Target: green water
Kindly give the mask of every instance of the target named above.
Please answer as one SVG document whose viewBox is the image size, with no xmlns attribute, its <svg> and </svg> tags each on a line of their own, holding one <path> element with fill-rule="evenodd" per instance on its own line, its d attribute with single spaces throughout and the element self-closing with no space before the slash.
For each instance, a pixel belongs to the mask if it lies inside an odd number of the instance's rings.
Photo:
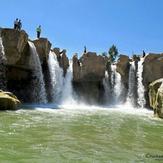
<svg viewBox="0 0 163 163">
<path fill-rule="evenodd" d="M 98 108 L 100 109 L 65 109 L 53 110 L 49 109 L 29 110 L 21 110 L 14 112 L 0 112 L 0 162 L 6 163 L 11 162 L 19 163 L 23 162 L 28 163 L 79 163 L 77 162 L 86 163 L 101 163 L 120 162 L 124 163 L 131 162 L 163 162 L 163 124 L 162 120 L 152 118 L 152 112 L 142 112 L 144 113 L 130 112 L 116 111 Z M 155 155 L 162 156 L 158 160 L 158 156 L 154 158 Z"/>
</svg>

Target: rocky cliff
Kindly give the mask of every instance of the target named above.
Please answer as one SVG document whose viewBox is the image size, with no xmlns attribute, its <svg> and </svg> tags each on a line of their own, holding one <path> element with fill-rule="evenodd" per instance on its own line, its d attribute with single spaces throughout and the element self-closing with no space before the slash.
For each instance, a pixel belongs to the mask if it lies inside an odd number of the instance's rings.
<svg viewBox="0 0 163 163">
<path fill-rule="evenodd" d="M 123 84 L 123 92 L 124 90 L 123 94 L 123 98 L 122 101 L 124 101 L 125 103 L 128 91 L 129 79 L 129 74 L 130 64 L 130 60 L 128 56 L 124 55 L 120 55 L 118 60 L 117 63 L 117 71 L 121 76 L 121 80 Z"/>
<path fill-rule="evenodd" d="M 59 48 L 54 48 L 53 50 L 56 55 L 57 55 L 57 60 L 58 58 L 59 65 L 63 70 L 64 75 L 63 73 L 64 77 L 65 77 L 67 70 L 69 66 L 69 60 L 67 56 L 66 55 L 66 50 L 65 49 L 61 51 L 60 50 Z"/>
<path fill-rule="evenodd" d="M 21 32 L 17 30 L 9 29 L 1 29 L 1 35 L 3 42 L 4 49 L 7 60 L 7 64 L 10 65 L 15 65 L 23 59 L 24 61 L 24 57 L 23 54 L 24 54 L 27 47 L 28 37 L 27 33 L 25 31 L 21 31 Z"/>
<path fill-rule="evenodd" d="M 104 57 L 100 56 L 97 56 L 96 53 L 88 52 L 89 53 L 84 53 L 83 56 L 79 59 L 78 60 L 77 55 L 74 55 L 73 60 L 73 84 L 75 92 L 77 93 L 80 99 L 84 101 L 92 104 L 99 103 L 102 98 L 104 92 L 103 87 L 102 81 L 105 76 L 106 65 L 106 61 Z"/>
<path fill-rule="evenodd" d="M 36 48 L 40 58 L 41 64 L 44 64 L 48 59 L 49 54 L 51 47 L 52 44 L 48 40 L 47 38 L 39 38 L 41 39 L 37 39 L 33 41 L 34 44 Z"/>
<path fill-rule="evenodd" d="M 32 71 L 29 65 L 29 59 L 30 55 L 29 53 L 28 36 L 25 31 L 21 31 L 10 29 L 1 29 L 1 36 L 3 43 L 4 50 L 6 59 L 6 65 L 5 63 L 6 69 L 6 73 L 7 89 L 17 95 L 17 97 L 21 99 L 23 101 L 30 101 L 30 94 L 29 89 L 28 89 L 30 85 L 31 71 Z"/>
<path fill-rule="evenodd" d="M 162 78 L 163 76 L 163 54 L 157 54 L 149 53 L 151 54 L 147 55 L 144 61 L 144 65 L 143 78 L 143 82 L 145 89 L 145 94 L 147 102 L 147 105 L 149 105 L 149 98 L 148 94 L 149 90 L 149 84 L 153 82 L 158 79 Z"/>
<path fill-rule="evenodd" d="M 12 29 L 2 29 L 0 30 L 5 56 L 6 58 L 5 67 L 3 66 L 5 70 L 5 79 L 7 83 L 6 90 L 7 90 L 14 93 L 22 102 L 34 102 L 34 100 L 32 96 L 33 87 L 33 80 L 36 80 L 36 76 L 33 74 L 37 65 L 34 65 L 33 58 L 30 46 L 28 42 L 30 41 L 26 32 L 22 30 L 23 31 L 20 31 Z M 48 40 L 47 38 L 41 38 L 33 41 L 40 59 L 41 64 L 46 88 L 48 96 L 48 101 L 52 101 L 49 93 L 51 88 L 50 74 L 48 64 L 48 56 L 51 48 L 51 44 Z M 61 53 L 60 61 L 60 65 L 64 70 L 64 76 L 66 73 L 67 69 L 69 65 L 68 62 L 68 58 L 66 57 L 66 53 L 65 51 Z M 1 69 L 0 76 L 1 75 L 2 71 Z M 2 52 L 2 47 L 1 50 Z"/>
</svg>

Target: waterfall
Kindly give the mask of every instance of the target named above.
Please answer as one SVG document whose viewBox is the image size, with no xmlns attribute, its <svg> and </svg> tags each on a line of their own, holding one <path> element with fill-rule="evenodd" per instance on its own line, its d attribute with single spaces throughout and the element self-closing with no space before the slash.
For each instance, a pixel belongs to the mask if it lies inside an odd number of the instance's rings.
<svg viewBox="0 0 163 163">
<path fill-rule="evenodd" d="M 114 100 L 117 104 L 119 102 L 120 98 L 121 92 L 123 89 L 123 87 L 121 81 L 121 76 L 116 70 L 116 65 L 111 65 L 112 73 L 113 75 L 114 73 L 114 83 L 113 81 L 114 85 L 114 88 L 113 86 L 114 90 Z"/>
<path fill-rule="evenodd" d="M 64 79 L 63 74 L 63 70 L 64 69 L 60 68 L 57 58 L 56 54 L 54 52 L 50 51 L 49 56 L 48 63 L 50 72 L 51 82 L 52 87 L 51 91 L 52 101 L 58 103 L 58 102 L 61 98 L 63 86 L 63 81 Z"/>
<path fill-rule="evenodd" d="M 109 76 L 108 71 L 105 71 L 105 78 L 103 80 L 104 92 L 105 90 L 104 95 L 104 101 L 107 105 L 108 104 L 111 102 L 112 95 L 111 97 L 111 92 L 112 88 L 111 90 L 111 85 L 109 81 Z"/>
<path fill-rule="evenodd" d="M 118 104 L 116 103 L 120 102 L 120 97 L 123 86 L 122 88 L 121 77 L 121 76 L 116 70 L 116 65 L 111 65 L 111 74 L 110 72 L 111 77 L 110 78 L 110 83 L 109 80 L 109 76 L 107 71 L 105 71 L 105 78 L 103 79 L 103 83 L 105 92 L 104 96 L 106 103 L 110 104 L 111 103 Z"/>
<path fill-rule="evenodd" d="M 128 86 L 129 84 L 128 89 L 127 105 L 128 104 L 133 105 L 134 104 L 134 100 L 135 88 L 136 81 L 135 72 L 135 62 L 131 62 L 130 64 L 132 65 L 130 65 L 129 76 Z"/>
<path fill-rule="evenodd" d="M 144 95 L 144 86 L 142 80 L 143 82 L 142 72 L 143 74 L 143 68 L 144 58 L 141 58 L 139 62 L 138 63 L 138 69 L 137 74 L 138 84 L 137 82 L 138 87 L 137 92 L 138 90 L 138 101 L 137 101 L 139 106 L 142 108 L 144 107 L 146 103 Z"/>
<path fill-rule="evenodd" d="M 29 63 L 33 70 L 33 72 L 32 76 L 33 74 L 32 78 L 33 76 L 32 83 L 32 90 L 33 98 L 34 102 L 42 103 L 46 103 L 47 101 L 47 97 L 46 93 L 44 80 L 43 77 L 42 69 L 39 57 L 35 46 L 32 42 L 28 41 L 30 48 L 30 55 L 31 53 L 30 63 Z"/>
<path fill-rule="evenodd" d="M 74 94 L 72 84 L 73 74 L 73 70 L 72 66 L 73 68 L 72 64 L 73 64 L 71 60 L 69 61 L 69 65 L 70 65 L 68 69 L 65 77 L 63 83 L 62 93 L 62 97 L 60 102 L 63 104 L 63 103 L 67 105 L 67 104 L 70 105 L 68 104 L 72 105 L 70 104 L 76 104 L 76 102 L 74 98 Z"/>
<path fill-rule="evenodd" d="M 6 69 L 5 65 L 7 60 L 5 54 L 3 44 L 1 36 L 0 39 L 0 89 L 5 90 L 6 90 L 6 86 L 7 88 L 6 83 L 7 83 L 6 80 Z"/>
</svg>

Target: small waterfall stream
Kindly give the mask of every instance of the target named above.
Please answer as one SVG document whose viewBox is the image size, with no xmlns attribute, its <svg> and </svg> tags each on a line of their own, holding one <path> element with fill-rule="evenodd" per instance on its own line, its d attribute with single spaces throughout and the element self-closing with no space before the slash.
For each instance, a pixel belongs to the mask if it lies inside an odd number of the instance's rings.
<svg viewBox="0 0 163 163">
<path fill-rule="evenodd" d="M 64 80 L 62 95 L 60 103 L 62 104 L 65 103 L 63 104 L 69 105 L 76 104 L 76 102 L 74 98 L 74 94 L 72 85 L 73 71 L 72 61 L 70 59 L 69 63 L 69 67 L 68 69 L 65 77 Z"/>
<path fill-rule="evenodd" d="M 129 83 L 128 81 L 129 84 L 128 91 L 127 104 L 132 105 L 134 105 L 134 101 L 135 101 L 134 97 L 135 91 L 134 93 L 135 89 L 136 80 L 135 71 L 135 62 L 134 61 L 130 63 L 131 65 L 130 64 L 129 77 Z"/>
<path fill-rule="evenodd" d="M 104 103 L 108 104 L 107 103 L 109 104 L 111 100 L 112 96 L 111 98 L 111 89 L 112 91 L 111 86 L 109 80 L 109 76 L 108 71 L 105 71 L 105 78 L 103 80 L 104 92 L 105 90 L 104 95 Z"/>
<path fill-rule="evenodd" d="M 137 74 L 138 84 L 137 82 L 138 87 L 137 92 L 138 90 L 138 101 L 137 101 L 139 106 L 142 108 L 145 106 L 146 102 L 144 95 L 144 91 L 143 78 L 142 74 L 143 72 L 143 68 L 144 58 L 143 59 L 142 57 L 138 63 L 138 69 Z"/>
<path fill-rule="evenodd" d="M 116 65 L 111 65 L 111 67 L 112 73 L 114 77 L 113 76 L 114 81 L 111 83 L 115 84 L 113 85 L 114 93 L 114 99 L 115 103 L 118 103 L 120 99 L 119 100 L 121 93 L 122 89 L 121 76 L 116 70 Z"/>
<path fill-rule="evenodd" d="M 59 65 L 56 54 L 55 53 L 51 51 L 49 55 L 49 57 L 48 64 L 49 64 L 52 88 L 51 93 L 53 98 L 53 102 L 60 104 L 68 105 L 75 104 L 74 96 L 73 92 L 72 81 L 73 75 L 72 65 L 72 61 L 69 62 L 69 66 L 70 65 L 68 69 L 65 78 L 63 75 L 63 70 Z"/>
<path fill-rule="evenodd" d="M 30 48 L 30 52 L 31 56 L 30 61 L 31 68 L 33 69 L 33 75 L 32 84 L 32 88 L 33 98 L 34 102 L 41 103 L 47 103 L 47 97 L 46 93 L 44 80 L 43 77 L 42 69 L 39 57 L 37 52 L 36 49 L 35 44 L 29 41 L 28 41 Z"/>
<path fill-rule="evenodd" d="M 120 102 L 120 97 L 122 89 L 121 77 L 119 73 L 116 70 L 116 65 L 111 65 L 111 74 L 110 72 L 111 77 L 110 78 L 110 83 L 109 80 L 109 75 L 107 71 L 105 71 L 105 79 L 104 77 L 103 82 L 105 92 L 104 96 L 106 105 L 108 102 L 108 104 L 113 103 L 111 104 L 116 104 Z"/>
<path fill-rule="evenodd" d="M 63 84 L 64 79 L 63 74 L 63 70 L 64 69 L 60 68 L 57 58 L 56 54 L 54 52 L 50 51 L 49 56 L 48 62 L 49 66 L 51 79 L 51 83 L 52 87 L 51 94 L 53 100 L 51 101 L 58 103 L 58 102 L 61 98 L 62 94 Z"/>
<path fill-rule="evenodd" d="M 1 36 L 0 39 L 0 89 L 5 90 L 6 90 L 6 86 L 7 88 L 6 83 L 7 83 L 6 80 L 6 69 L 5 65 L 7 60 L 5 54 L 3 44 Z"/>
</svg>

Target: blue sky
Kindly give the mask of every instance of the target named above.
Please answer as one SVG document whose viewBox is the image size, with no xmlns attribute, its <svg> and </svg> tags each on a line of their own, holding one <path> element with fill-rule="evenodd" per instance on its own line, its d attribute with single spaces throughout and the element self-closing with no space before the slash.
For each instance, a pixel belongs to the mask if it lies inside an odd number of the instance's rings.
<svg viewBox="0 0 163 163">
<path fill-rule="evenodd" d="M 76 51 L 80 55 L 82 54 L 84 45 L 87 46 L 88 51 L 93 51 L 100 53 L 107 51 L 112 44 L 116 45 L 120 53 L 130 55 L 134 52 L 139 54 L 144 50 L 147 52 L 163 52 L 163 0 L 1 0 L 0 5 L 0 27 L 13 27 L 13 22 L 16 17 L 22 19 L 23 25 L 23 29 L 29 34 L 29 38 L 35 39 L 36 35 L 35 30 L 36 26 L 40 24 L 42 25 L 42 36 L 48 38 L 53 45 L 53 47 L 58 47 L 67 49 L 68 56 L 71 57 Z"/>
</svg>

